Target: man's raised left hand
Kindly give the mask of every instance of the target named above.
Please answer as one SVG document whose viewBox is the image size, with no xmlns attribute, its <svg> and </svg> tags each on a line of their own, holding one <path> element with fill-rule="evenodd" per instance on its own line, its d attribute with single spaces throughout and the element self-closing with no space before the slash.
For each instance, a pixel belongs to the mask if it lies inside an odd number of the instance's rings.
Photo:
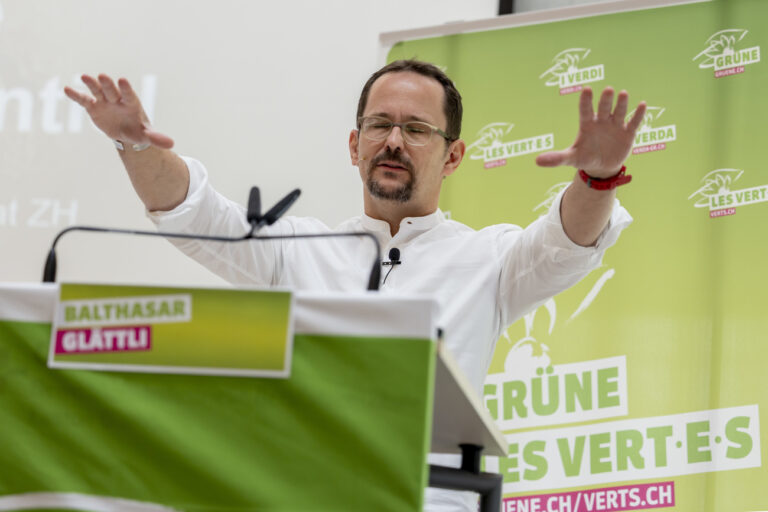
<svg viewBox="0 0 768 512">
<path fill-rule="evenodd" d="M 632 148 L 636 132 L 642 121 L 646 110 L 646 102 L 640 102 L 629 122 L 625 122 L 628 104 L 628 93 L 622 90 L 618 95 L 615 107 L 612 112 L 614 93 L 614 89 L 607 86 L 600 96 L 597 113 L 594 112 L 592 102 L 593 96 L 591 88 L 585 87 L 581 94 L 579 104 L 579 130 L 573 146 L 563 150 L 544 153 L 537 156 L 536 161 L 537 165 L 545 167 L 568 165 L 584 170 L 589 176 L 596 178 L 608 178 L 613 176 L 619 171 Z"/>
</svg>

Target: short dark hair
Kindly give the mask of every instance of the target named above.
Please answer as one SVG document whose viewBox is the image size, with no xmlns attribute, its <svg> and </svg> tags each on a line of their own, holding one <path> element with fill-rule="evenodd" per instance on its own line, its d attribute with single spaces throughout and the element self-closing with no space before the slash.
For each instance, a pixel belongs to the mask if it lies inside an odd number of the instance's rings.
<svg viewBox="0 0 768 512">
<path fill-rule="evenodd" d="M 444 112 L 447 122 L 446 132 L 452 141 L 460 137 L 463 108 L 460 94 L 449 77 L 435 65 L 421 61 L 410 59 L 395 61 L 383 67 L 371 75 L 362 90 L 357 109 L 357 119 L 363 116 L 371 88 L 376 80 L 385 74 L 397 72 L 413 72 L 434 79 L 442 85 L 444 92 Z M 360 128 L 358 120 L 358 129 Z"/>
</svg>

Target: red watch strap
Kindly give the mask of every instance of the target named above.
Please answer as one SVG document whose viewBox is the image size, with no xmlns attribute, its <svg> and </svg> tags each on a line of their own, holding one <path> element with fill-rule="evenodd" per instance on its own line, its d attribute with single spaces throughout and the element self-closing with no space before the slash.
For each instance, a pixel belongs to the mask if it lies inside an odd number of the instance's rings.
<svg viewBox="0 0 768 512">
<path fill-rule="evenodd" d="M 632 176 L 625 174 L 627 168 L 623 165 L 617 174 L 609 178 L 602 179 L 589 176 L 584 170 L 580 169 L 578 172 L 582 180 L 586 183 L 588 187 L 597 190 L 610 190 L 622 185 L 629 183 L 632 179 Z"/>
</svg>

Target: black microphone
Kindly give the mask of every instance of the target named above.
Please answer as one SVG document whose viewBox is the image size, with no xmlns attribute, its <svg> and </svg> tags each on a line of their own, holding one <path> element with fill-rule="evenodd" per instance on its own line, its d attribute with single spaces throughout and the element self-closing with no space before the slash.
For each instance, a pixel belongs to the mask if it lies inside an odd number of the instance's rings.
<svg viewBox="0 0 768 512">
<path fill-rule="evenodd" d="M 253 187 L 250 193 L 246 218 L 251 227 L 250 232 L 241 237 L 230 237 L 154 231 L 135 230 L 89 226 L 71 226 L 60 231 L 54 239 L 47 257 L 43 273 L 43 282 L 56 282 L 57 261 L 55 249 L 58 242 L 64 235 L 72 231 L 79 231 L 137 235 L 224 242 L 240 242 L 250 240 L 268 240 L 306 238 L 358 237 L 367 237 L 373 241 L 376 251 L 367 286 L 367 290 L 378 290 L 381 272 L 380 265 L 380 245 L 377 238 L 369 232 L 361 232 L 308 234 L 254 236 L 254 232 L 266 224 L 271 225 L 282 216 L 300 195 L 300 189 L 295 189 L 269 210 L 265 215 L 260 216 L 260 195 L 258 187 Z"/>
<path fill-rule="evenodd" d="M 400 249 L 392 247 L 388 254 L 390 261 L 386 262 L 382 262 L 382 266 L 391 266 L 385 277 L 382 284 L 385 284 L 388 277 L 394 268 L 394 266 L 402 263 L 400 260 Z"/>
<path fill-rule="evenodd" d="M 261 217 L 261 209 L 260 192 L 258 187 L 255 186 L 250 189 L 246 218 L 248 223 L 252 226 L 260 221 Z M 254 228 L 254 230 L 258 228 Z"/>
<path fill-rule="evenodd" d="M 261 208 L 260 193 L 258 187 L 252 187 L 250 192 L 246 216 L 248 222 L 251 226 L 251 235 L 265 225 L 271 225 L 283 215 L 298 198 L 301 192 L 300 189 L 295 189 L 278 202 L 262 216 L 260 212 Z"/>
<path fill-rule="evenodd" d="M 267 225 L 271 225 L 283 215 L 298 198 L 301 192 L 300 189 L 295 189 L 277 203 L 269 210 L 265 213 L 261 220 Z"/>
<path fill-rule="evenodd" d="M 388 255 L 390 261 L 382 262 L 382 266 L 391 266 L 401 264 L 400 257 L 400 250 L 397 248 L 391 248 Z"/>
</svg>

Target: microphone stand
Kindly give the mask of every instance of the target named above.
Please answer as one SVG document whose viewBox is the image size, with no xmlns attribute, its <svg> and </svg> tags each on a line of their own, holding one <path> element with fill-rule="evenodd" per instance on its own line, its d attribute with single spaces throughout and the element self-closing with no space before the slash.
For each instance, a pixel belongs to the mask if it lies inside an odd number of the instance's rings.
<svg viewBox="0 0 768 512">
<path fill-rule="evenodd" d="M 253 187 L 250 195 L 247 219 L 251 226 L 250 231 L 241 237 L 229 237 L 180 233 L 85 226 L 71 226 L 60 231 L 53 240 L 51 248 L 46 259 L 42 281 L 46 283 L 55 282 L 57 267 L 56 246 L 61 238 L 66 234 L 73 231 L 79 231 L 124 234 L 146 236 L 158 236 L 166 238 L 189 239 L 220 242 L 236 242 L 306 238 L 361 237 L 367 237 L 372 240 L 376 249 L 375 255 L 366 290 L 378 290 L 381 272 L 380 255 L 381 248 L 377 238 L 370 233 L 362 231 L 358 232 L 259 236 L 254 234 L 264 225 L 271 225 L 283 214 L 298 197 L 300 193 L 299 188 L 293 191 L 280 201 L 263 216 L 259 214 L 259 192 L 257 187 Z"/>
</svg>

